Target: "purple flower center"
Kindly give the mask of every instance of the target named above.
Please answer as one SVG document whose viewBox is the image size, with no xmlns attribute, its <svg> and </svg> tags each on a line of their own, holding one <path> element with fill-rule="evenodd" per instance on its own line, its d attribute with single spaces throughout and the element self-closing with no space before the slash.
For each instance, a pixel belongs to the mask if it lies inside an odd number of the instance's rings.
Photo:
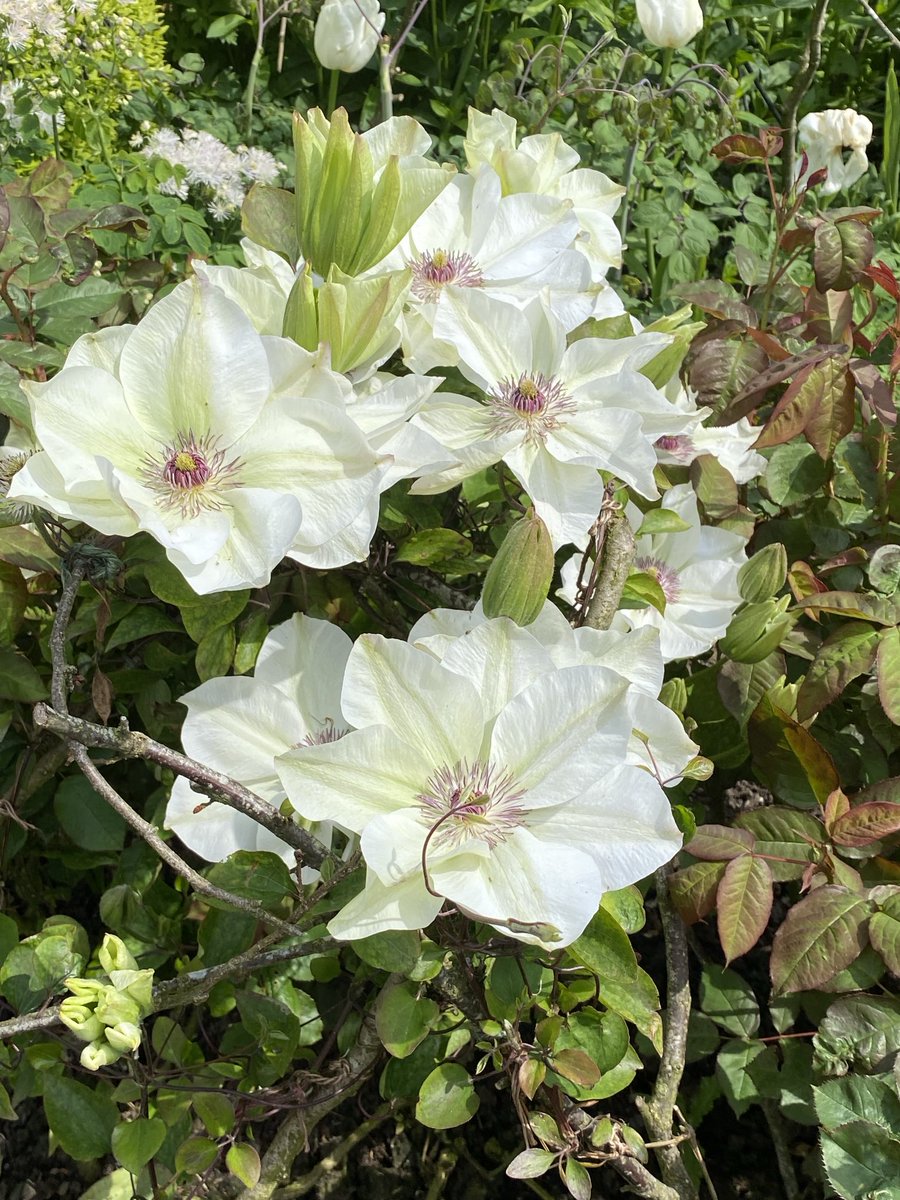
<svg viewBox="0 0 900 1200">
<path fill-rule="evenodd" d="M 164 479 L 174 487 L 181 488 L 190 488 L 202 485 L 209 479 L 211 471 L 201 452 L 195 447 L 179 450 L 171 454 L 164 467 L 163 474 Z"/>
<path fill-rule="evenodd" d="M 525 794 L 508 771 L 500 770 L 492 764 L 478 761 L 470 764 L 464 760 L 454 765 L 440 768 L 429 778 L 424 791 L 415 797 L 420 807 L 421 820 L 435 833 L 430 839 L 432 848 L 454 849 L 473 838 L 482 840 L 491 848 L 506 840 L 513 830 L 524 823 L 525 811 L 521 803 Z"/>
<path fill-rule="evenodd" d="M 531 374 L 524 373 L 518 377 L 502 380 L 486 398 L 493 412 L 493 435 L 511 432 L 524 432 L 527 440 L 542 440 L 549 431 L 559 427 L 564 416 L 575 411 L 575 404 L 558 379 L 545 376 L 541 373 Z"/>
<path fill-rule="evenodd" d="M 177 436 L 173 444 L 163 448 L 159 456 L 148 456 L 145 460 L 142 476 L 144 484 L 159 496 L 159 506 L 164 509 L 178 509 L 186 519 L 197 517 L 202 511 L 222 509 L 223 505 L 221 494 L 223 489 L 239 485 L 235 478 L 242 465 L 239 458 L 227 463 L 224 451 L 219 450 L 216 437 L 196 438 L 192 431 Z"/>
<path fill-rule="evenodd" d="M 482 287 L 484 282 L 482 274 L 475 260 L 468 253 L 456 251 L 450 252 L 440 249 L 430 252 L 425 252 L 409 264 L 413 277 L 410 291 L 417 299 L 427 302 L 436 302 L 443 288 L 450 284 L 460 287 Z"/>
<path fill-rule="evenodd" d="M 655 445 L 656 449 L 683 463 L 689 463 L 695 456 L 696 451 L 692 439 L 686 435 L 664 435 L 656 440 Z"/>
</svg>

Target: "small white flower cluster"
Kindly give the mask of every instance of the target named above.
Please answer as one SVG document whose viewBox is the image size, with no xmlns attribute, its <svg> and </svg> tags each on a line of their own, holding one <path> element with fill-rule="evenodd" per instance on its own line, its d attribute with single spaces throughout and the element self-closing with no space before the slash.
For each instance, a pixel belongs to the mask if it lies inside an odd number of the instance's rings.
<svg viewBox="0 0 900 1200">
<path fill-rule="evenodd" d="M 42 36 L 46 41 L 51 51 L 59 52 L 64 46 L 70 21 L 75 15 L 92 12 L 96 6 L 97 0 L 66 0 L 62 3 L 58 0 L 0 0 L 0 22 L 3 36 L 11 50 L 18 51 L 24 49 L 34 36 Z"/>
<path fill-rule="evenodd" d="M 216 221 L 224 221 L 235 213 L 243 201 L 248 185 L 254 182 L 275 183 L 282 169 L 280 163 L 267 151 L 241 145 L 234 151 L 208 132 L 185 129 L 180 132 L 165 126 L 151 134 L 143 148 L 143 154 L 151 159 L 163 159 L 172 166 L 184 167 L 185 173 L 181 180 L 173 176 L 159 184 L 159 192 L 186 199 L 192 186 L 207 189 L 213 193 L 207 209 Z M 132 144 L 141 144 L 141 140 L 132 139 Z"/>
</svg>

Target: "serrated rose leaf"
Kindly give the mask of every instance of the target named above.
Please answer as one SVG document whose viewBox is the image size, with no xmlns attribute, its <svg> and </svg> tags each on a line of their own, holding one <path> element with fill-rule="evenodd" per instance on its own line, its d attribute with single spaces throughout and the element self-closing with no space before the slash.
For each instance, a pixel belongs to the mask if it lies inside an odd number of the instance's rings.
<svg viewBox="0 0 900 1200">
<path fill-rule="evenodd" d="M 835 224 L 823 223 L 816 228 L 814 238 L 814 269 L 817 290 L 823 293 L 830 290 L 845 291 L 852 287 L 861 277 L 871 262 L 874 245 L 873 233 L 859 221 L 848 220 Z"/>
<path fill-rule="evenodd" d="M 859 895 L 842 887 L 829 885 L 818 888 L 792 908 L 774 938 L 770 966 L 773 987 L 776 992 L 787 993 L 815 988 L 854 962 L 867 943 L 866 923 L 872 908 L 871 903 Z"/>
<path fill-rule="evenodd" d="M 826 840 L 822 823 L 808 813 L 776 805 L 768 806 L 738 816 L 736 824 L 754 834 L 756 838 L 756 854 L 766 859 L 776 882 L 800 878 L 806 866 L 815 861 L 816 847 Z"/>
<path fill-rule="evenodd" d="M 727 964 L 749 951 L 764 933 L 771 912 L 773 899 L 773 875 L 765 860 L 746 854 L 729 862 L 719 885 L 716 898 L 718 933 Z"/>
<path fill-rule="evenodd" d="M 550 1168 L 555 1160 L 556 1155 L 548 1151 L 535 1148 L 523 1151 L 512 1160 L 506 1169 L 506 1175 L 511 1178 L 518 1179 L 527 1179 L 540 1177 Z"/>
<path fill-rule="evenodd" d="M 822 644 L 808 670 L 797 697 L 797 715 L 801 721 L 806 721 L 838 698 L 850 682 L 870 669 L 879 647 L 879 633 L 870 626 L 848 624 L 841 627 Z"/>
<path fill-rule="evenodd" d="M 856 804 L 834 821 L 831 831 L 832 839 L 839 845 L 858 848 L 900 831 L 900 804 L 875 801 L 870 803 Z"/>
<path fill-rule="evenodd" d="M 900 630 L 895 626 L 883 631 L 877 649 L 877 670 L 879 698 L 885 713 L 894 725 L 900 725 Z"/>
<path fill-rule="evenodd" d="M 758 449 L 779 445 L 802 433 L 824 461 L 830 458 L 838 442 L 853 429 L 855 382 L 848 368 L 846 357 L 835 357 L 813 367 L 796 377 L 774 409 L 753 448 Z"/>
<path fill-rule="evenodd" d="M 683 921 L 687 924 L 693 924 L 705 918 L 715 908 L 716 892 L 725 869 L 724 862 L 698 862 L 674 873 L 668 880 L 668 885 L 671 899 Z"/>
<path fill-rule="evenodd" d="M 755 841 L 753 835 L 744 830 L 726 826 L 711 824 L 700 826 L 691 842 L 686 845 L 685 850 L 696 858 L 711 861 L 726 861 L 752 852 Z"/>
</svg>

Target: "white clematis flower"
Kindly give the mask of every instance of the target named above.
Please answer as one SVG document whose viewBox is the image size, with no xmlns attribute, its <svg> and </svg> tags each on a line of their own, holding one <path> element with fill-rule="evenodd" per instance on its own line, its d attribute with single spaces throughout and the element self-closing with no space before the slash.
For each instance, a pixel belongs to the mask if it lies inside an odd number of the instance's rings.
<svg viewBox="0 0 900 1200">
<path fill-rule="evenodd" d="M 743 484 L 764 474 L 768 461 L 752 448 L 761 431 L 745 417 L 728 426 L 711 426 L 704 423 L 713 411 L 707 407 L 699 407 L 696 402 L 696 394 L 684 387 L 676 377 L 664 389 L 666 395 L 676 409 L 683 414 L 692 414 L 696 423 L 678 435 L 664 435 L 655 442 L 658 460 L 661 464 L 686 465 L 701 455 L 711 454 L 730 472 L 736 483 Z"/>
<path fill-rule="evenodd" d="M 649 627 L 628 631 L 572 628 L 557 606 L 548 600 L 536 619 L 526 627 L 507 629 L 507 636 L 530 649 L 535 675 L 521 674 L 520 690 L 550 666 L 534 652 L 532 642 L 542 645 L 554 667 L 599 666 L 614 672 L 628 682 L 627 700 L 634 728 L 628 747 L 627 761 L 648 771 L 664 785 L 679 783 L 686 766 L 700 751 L 689 738 L 676 714 L 658 700 L 665 672 L 657 630 Z M 479 602 L 473 610 L 435 609 L 421 617 L 409 634 L 409 642 L 431 653 L 449 667 L 465 674 L 466 656 L 460 647 L 450 649 L 488 622 Z"/>
<path fill-rule="evenodd" d="M 571 202 L 581 229 L 575 247 L 589 262 L 593 282 L 602 283 L 609 269 L 621 267 L 623 246 L 620 233 L 613 219 L 626 189 L 595 169 L 579 167 L 580 157 L 557 133 L 526 136 L 517 145 L 517 122 L 498 108 L 488 115 L 469 107 L 468 128 L 464 146 L 469 170 L 476 174 L 486 166 L 494 170 L 501 179 L 504 195 L 536 193 Z M 603 288 L 598 315 L 607 316 L 624 310 L 611 288 Z"/>
<path fill-rule="evenodd" d="M 61 371 L 50 383 L 28 386 L 35 430 L 43 448 L 16 473 L 8 496 L 34 503 L 62 517 L 83 521 L 104 534 L 127 536 L 144 529 L 165 547 L 167 556 L 199 594 L 264 585 L 289 548 L 303 561 L 348 525 L 376 492 L 384 466 L 334 399 L 337 376 L 316 368 L 316 359 L 285 339 L 260 337 L 242 311 L 216 289 L 198 278 L 179 286 L 152 308 L 138 326 L 108 328 L 80 338 Z"/>
<path fill-rule="evenodd" d="M 664 48 L 678 48 L 686 45 L 702 30 L 704 19 L 699 0 L 636 0 L 638 21 L 646 38 L 655 45 Z"/>
<path fill-rule="evenodd" d="M 571 248 L 580 228 L 570 202 L 541 195 L 502 195 L 500 177 L 488 167 L 475 178 L 469 175 L 456 176 L 427 209 L 396 248 L 369 273 L 378 274 L 410 267 L 413 276 L 405 321 L 404 357 L 410 368 L 420 371 L 457 364 L 453 346 L 433 340 L 434 320 L 449 291 L 473 288 L 521 307 L 542 293 L 553 314 L 570 330 L 591 316 L 593 304 L 590 274 L 583 257 Z"/>
<path fill-rule="evenodd" d="M 670 488 L 663 497 L 662 507 L 675 513 L 690 526 L 687 530 L 637 537 L 634 568 L 654 574 L 666 598 L 665 614 L 652 607 L 619 610 L 615 615 L 613 629 L 652 627 L 659 630 L 661 651 L 665 663 L 706 653 L 725 632 L 741 600 L 737 579 L 740 568 L 746 562 L 745 539 L 734 532 L 701 524 L 695 495 L 690 484 Z M 573 604 L 580 560 L 576 557 L 563 567 L 561 596 Z M 637 530 L 643 518 L 635 506 L 629 505 L 626 511 L 630 523 Z"/>
<path fill-rule="evenodd" d="M 239 781 L 278 810 L 286 797 L 275 768 L 275 758 L 297 745 L 337 741 L 349 730 L 339 702 L 343 677 L 352 642 L 341 629 L 325 621 L 297 615 L 272 629 L 261 646 L 253 676 L 210 679 L 180 699 L 189 711 L 181 732 L 186 754 Z M 294 850 L 248 816 L 225 804 L 206 801 L 180 776 L 173 787 L 164 822 L 192 851 L 208 861 L 219 862 L 238 850 L 262 850 L 277 853 L 293 866 Z M 312 827 L 313 834 L 326 844 L 331 842 L 331 825 L 327 822 Z M 303 868 L 303 883 L 318 876 L 312 868 Z"/>
<path fill-rule="evenodd" d="M 807 152 L 808 175 L 823 168 L 827 169 L 827 178 L 820 188 L 823 195 L 834 194 L 856 182 L 869 169 L 866 149 L 873 137 L 872 121 L 850 108 L 806 114 L 798 124 L 797 136 L 798 144 Z M 844 149 L 850 149 L 850 155 L 845 160 Z"/>
<path fill-rule="evenodd" d="M 353 74 L 366 66 L 375 51 L 386 19 L 377 0 L 324 0 L 316 21 L 314 36 L 314 52 L 324 68 Z"/>
<path fill-rule="evenodd" d="M 218 266 L 199 262 L 194 264 L 195 272 L 221 291 L 244 311 L 259 334 L 274 336 L 282 336 L 286 304 L 298 272 L 280 255 L 257 244 L 248 238 L 242 238 L 240 244 L 247 267 Z"/>
<path fill-rule="evenodd" d="M 455 345 L 463 374 L 486 391 L 483 402 L 439 394 L 413 419 L 458 457 L 459 466 L 417 481 L 411 490 L 418 493 L 440 492 L 502 458 L 516 476 L 548 528 L 555 548 L 570 542 L 582 546 L 600 510 L 604 484 L 597 470 L 609 471 L 647 497 L 658 496 L 653 477 L 656 458 L 652 443 L 661 435 L 679 433 L 691 424 L 691 418 L 678 412 L 638 370 L 668 344 L 668 335 L 644 333 L 617 340 L 585 338 L 566 348 L 565 329 L 536 301 L 521 311 L 474 290 L 449 293 L 435 320 L 435 336 Z"/>
<path fill-rule="evenodd" d="M 345 717 L 357 728 L 337 743 L 295 749 L 279 759 L 279 770 L 292 804 L 309 820 L 327 816 L 358 833 L 369 872 L 365 889 L 332 919 L 328 929 L 337 937 L 353 940 L 387 929 L 419 929 L 431 924 L 446 899 L 469 914 L 527 942 L 548 946 L 568 944 L 580 934 L 594 914 L 603 891 L 631 884 L 671 858 L 682 843 L 663 791 L 648 773 L 626 763 L 631 724 L 624 679 L 601 667 L 577 666 L 556 671 L 540 644 L 513 636 L 511 621 L 490 621 L 449 648 L 442 663 L 425 650 L 370 634 L 358 639 L 348 661 L 342 700 Z"/>
</svg>

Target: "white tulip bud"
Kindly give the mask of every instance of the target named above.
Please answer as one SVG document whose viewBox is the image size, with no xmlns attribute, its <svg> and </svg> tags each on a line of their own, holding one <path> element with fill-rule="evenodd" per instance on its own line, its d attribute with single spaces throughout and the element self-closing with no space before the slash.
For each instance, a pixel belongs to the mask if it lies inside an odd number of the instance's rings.
<svg viewBox="0 0 900 1200">
<path fill-rule="evenodd" d="M 380 11 L 378 0 L 325 0 L 316 21 L 314 40 L 315 53 L 323 67 L 353 73 L 362 69 L 370 60 L 376 48 L 385 20 L 385 14 Z"/>
<path fill-rule="evenodd" d="M 665 48 L 683 47 L 699 33 L 703 26 L 703 13 L 698 0 L 637 0 L 637 16 L 645 37 L 655 45 Z"/>
</svg>

